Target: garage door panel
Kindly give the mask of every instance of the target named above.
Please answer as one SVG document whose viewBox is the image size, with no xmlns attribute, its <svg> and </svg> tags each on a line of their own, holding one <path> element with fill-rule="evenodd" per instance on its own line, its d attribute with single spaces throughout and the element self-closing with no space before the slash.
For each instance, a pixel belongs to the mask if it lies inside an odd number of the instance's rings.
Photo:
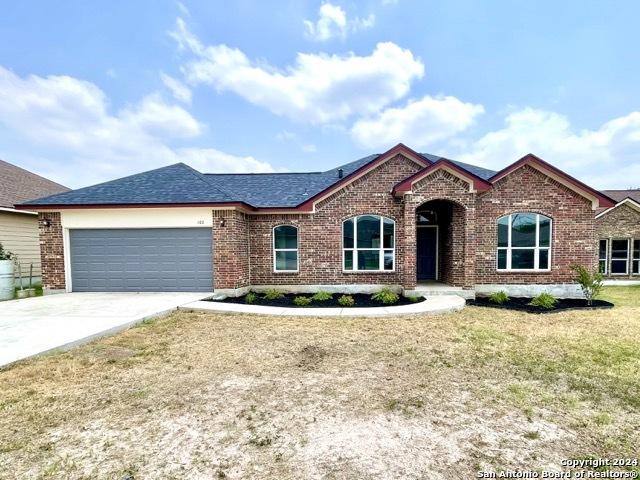
<svg viewBox="0 0 640 480">
<path fill-rule="evenodd" d="M 70 243 L 72 287 L 73 291 L 211 291 L 213 282 L 212 273 L 212 241 L 210 228 L 185 228 L 181 229 L 74 229 L 69 232 Z"/>
</svg>

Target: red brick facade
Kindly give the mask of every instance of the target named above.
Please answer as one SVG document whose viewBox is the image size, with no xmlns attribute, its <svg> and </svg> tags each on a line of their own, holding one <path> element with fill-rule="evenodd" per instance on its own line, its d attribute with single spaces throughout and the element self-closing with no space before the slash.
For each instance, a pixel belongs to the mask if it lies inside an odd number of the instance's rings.
<svg viewBox="0 0 640 480">
<path fill-rule="evenodd" d="M 607 264 L 607 272 L 611 271 L 610 265 L 611 259 L 611 240 L 616 239 L 626 239 L 630 241 L 628 271 L 627 275 L 622 274 L 606 275 L 610 278 L 617 279 L 631 278 L 636 279 L 640 278 L 640 275 L 632 273 L 631 262 L 631 258 L 633 254 L 633 240 L 640 240 L 640 212 L 627 204 L 621 204 L 616 207 L 604 213 L 596 219 L 595 224 L 596 233 L 598 239 L 608 239 Z"/>
<path fill-rule="evenodd" d="M 393 187 L 423 167 L 403 155 L 396 155 L 316 204 L 314 213 L 279 214 L 245 213 L 239 210 L 213 209 L 214 289 L 233 289 L 262 285 L 326 285 L 373 284 L 396 285 L 412 290 L 416 285 L 416 209 L 430 201 L 446 212 L 447 226 L 441 229 L 439 279 L 449 284 L 469 289 L 479 285 L 506 284 L 564 284 L 573 282 L 572 263 L 593 266 L 597 263 L 597 240 L 592 202 L 528 165 L 524 165 L 499 180 L 486 192 L 476 193 L 458 173 L 446 169 L 437 169 L 415 183 L 409 192 L 400 197 L 392 195 Z M 551 272 L 498 272 L 496 268 L 497 219 L 514 212 L 537 212 L 552 218 Z M 387 272 L 343 272 L 342 224 L 345 219 L 364 214 L 381 215 L 395 220 L 395 270 Z M 65 289 L 63 237 L 59 213 L 40 213 L 40 231 L 44 285 L 49 289 Z M 294 273 L 274 272 L 272 228 L 283 223 L 298 226 L 299 271 Z M 607 225 L 617 229 L 619 224 L 634 222 L 627 210 L 622 210 L 597 223 L 599 235 L 608 234 Z M 639 230 L 627 233 L 640 238 Z M 42 224 L 45 219 L 51 224 L 46 227 Z M 640 214 L 634 217 L 637 227 Z"/>
<path fill-rule="evenodd" d="M 65 273 L 64 258 L 63 235 L 60 214 L 59 212 L 47 212 L 38 214 L 39 234 L 43 283 L 43 288 L 47 290 L 61 290 L 65 289 Z"/>
<path fill-rule="evenodd" d="M 476 284 L 545 284 L 572 283 L 575 275 L 569 266 L 576 263 L 592 268 L 597 264 L 597 245 L 594 228 L 594 212 L 590 201 L 529 166 L 524 166 L 494 184 L 492 189 L 477 198 L 477 215 L 482 221 L 477 223 Z M 531 212 L 543 214 L 552 219 L 551 272 L 498 272 L 496 268 L 497 219 L 513 212 Z"/>
</svg>

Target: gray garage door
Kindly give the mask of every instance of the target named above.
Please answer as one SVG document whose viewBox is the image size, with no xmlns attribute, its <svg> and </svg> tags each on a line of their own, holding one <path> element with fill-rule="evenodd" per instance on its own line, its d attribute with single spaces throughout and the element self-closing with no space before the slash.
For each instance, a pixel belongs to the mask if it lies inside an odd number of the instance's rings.
<svg viewBox="0 0 640 480">
<path fill-rule="evenodd" d="M 72 290 L 80 292 L 85 291 L 187 291 L 200 292 L 212 290 L 212 239 L 211 230 L 207 228 L 176 228 L 174 229 L 80 229 L 70 230 L 70 242 Z"/>
</svg>

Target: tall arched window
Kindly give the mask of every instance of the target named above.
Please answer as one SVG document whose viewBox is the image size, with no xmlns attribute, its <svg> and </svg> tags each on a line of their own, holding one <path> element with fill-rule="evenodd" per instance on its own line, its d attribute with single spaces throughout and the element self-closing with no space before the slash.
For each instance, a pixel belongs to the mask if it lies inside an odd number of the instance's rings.
<svg viewBox="0 0 640 480">
<path fill-rule="evenodd" d="M 292 225 L 280 225 L 273 228 L 273 247 L 274 271 L 279 272 L 298 272 L 298 228 Z"/>
<path fill-rule="evenodd" d="M 522 213 L 515 213 L 501 217 L 498 222 L 497 270 L 514 270 L 545 271 L 550 270 L 551 260 L 551 218 L 535 213 L 524 212 Z"/>
<path fill-rule="evenodd" d="M 395 267 L 395 223 L 392 219 L 376 215 L 361 215 L 343 221 L 343 267 L 345 271 L 393 271 Z"/>
</svg>

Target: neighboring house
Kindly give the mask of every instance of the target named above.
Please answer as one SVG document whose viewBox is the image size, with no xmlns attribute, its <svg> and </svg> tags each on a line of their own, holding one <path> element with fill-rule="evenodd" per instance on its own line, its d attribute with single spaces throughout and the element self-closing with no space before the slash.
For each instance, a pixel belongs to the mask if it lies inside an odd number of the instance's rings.
<svg viewBox="0 0 640 480">
<path fill-rule="evenodd" d="M 617 202 L 614 206 L 600 210 L 596 216 L 596 229 L 599 242 L 599 264 L 601 272 L 605 273 L 608 278 L 623 280 L 640 280 L 640 189 L 610 190 L 602 192 Z"/>
<path fill-rule="evenodd" d="M 410 291 L 438 281 L 460 289 L 467 297 L 503 289 L 514 295 L 548 291 L 559 297 L 579 295 L 570 266 L 575 263 L 593 267 L 597 264 L 596 209 L 613 207 L 615 201 L 530 154 L 498 172 L 414 151 L 401 144 L 384 153 L 373 155 L 325 172 L 254 174 L 203 174 L 182 163 L 30 202 L 20 207 L 38 210 L 41 229 L 44 283 L 48 290 L 87 291 L 144 291 L 165 290 L 220 291 L 237 296 L 251 287 L 279 286 L 304 292 L 324 288 L 366 291 L 380 285 L 390 285 Z"/>
<path fill-rule="evenodd" d="M 68 191 L 68 188 L 47 179 L 4 161 L 0 160 L 0 243 L 15 255 L 22 268 L 23 276 L 28 276 L 30 265 L 33 264 L 36 281 L 40 281 L 41 269 L 37 213 L 33 211 L 17 210 L 14 205 L 36 198 L 57 193 Z M 16 277 L 19 272 L 16 267 Z"/>
</svg>

